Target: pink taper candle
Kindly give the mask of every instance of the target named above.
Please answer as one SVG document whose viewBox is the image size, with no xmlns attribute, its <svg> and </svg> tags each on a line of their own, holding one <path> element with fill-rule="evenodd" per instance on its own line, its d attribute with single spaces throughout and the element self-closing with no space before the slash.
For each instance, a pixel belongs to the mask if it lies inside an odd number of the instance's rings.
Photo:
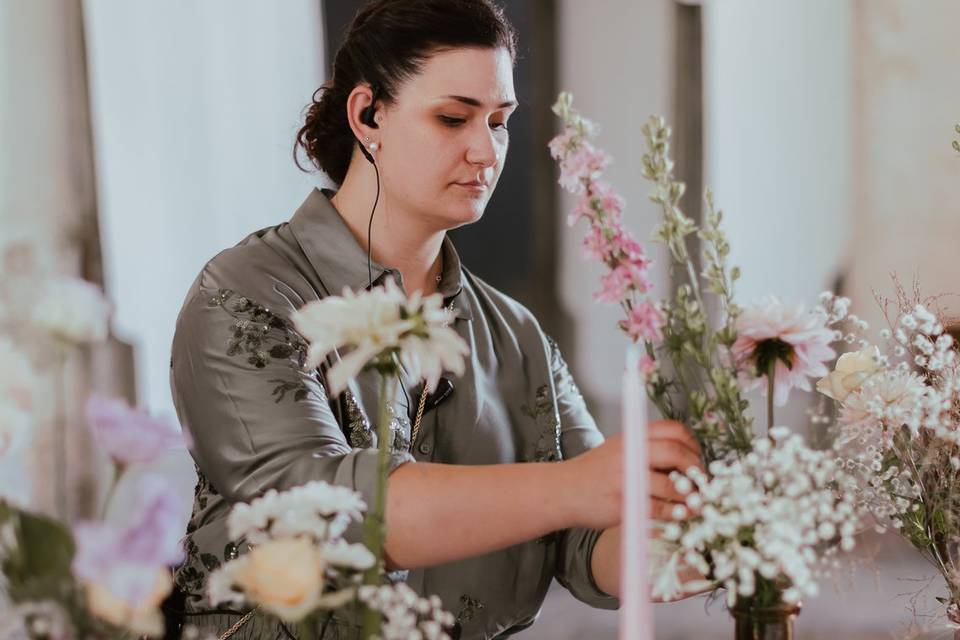
<svg viewBox="0 0 960 640">
<path fill-rule="evenodd" d="M 623 378 L 622 417 L 624 463 L 623 518 L 622 522 L 620 640 L 653 640 L 653 616 L 649 596 L 647 563 L 650 531 L 647 440 L 647 399 L 644 381 L 639 367 L 640 347 L 632 344 L 627 353 L 626 366 Z"/>
</svg>

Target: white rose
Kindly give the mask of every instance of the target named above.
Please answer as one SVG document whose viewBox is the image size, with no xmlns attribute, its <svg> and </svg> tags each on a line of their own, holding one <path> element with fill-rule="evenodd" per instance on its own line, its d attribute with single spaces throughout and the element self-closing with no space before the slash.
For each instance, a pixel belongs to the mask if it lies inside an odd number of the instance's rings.
<svg viewBox="0 0 960 640">
<path fill-rule="evenodd" d="M 844 353 L 839 359 L 836 366 L 836 370 L 818 381 L 816 389 L 825 395 L 842 403 L 850 393 L 860 388 L 869 377 L 881 369 L 879 362 L 880 354 L 878 347 L 874 346 L 855 352 Z"/>
<path fill-rule="evenodd" d="M 255 547 L 246 555 L 233 562 L 232 580 L 248 599 L 260 604 L 264 609 L 289 622 L 298 622 L 317 608 L 323 588 L 323 576 L 324 562 L 319 549 L 311 542 L 304 538 L 270 540 Z"/>
<path fill-rule="evenodd" d="M 164 622 L 159 606 L 172 590 L 173 583 L 169 571 L 164 568 L 158 568 L 154 588 L 148 597 L 136 607 L 132 607 L 127 601 L 114 594 L 103 585 L 96 583 L 87 583 L 86 587 L 87 603 L 90 610 L 97 617 L 113 625 L 127 629 L 138 635 L 159 636 L 164 633 Z"/>
</svg>

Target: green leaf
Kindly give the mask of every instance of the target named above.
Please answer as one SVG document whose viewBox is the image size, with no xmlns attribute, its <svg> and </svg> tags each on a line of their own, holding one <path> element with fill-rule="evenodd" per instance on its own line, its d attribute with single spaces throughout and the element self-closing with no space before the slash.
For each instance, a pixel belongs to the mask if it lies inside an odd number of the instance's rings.
<svg viewBox="0 0 960 640">
<path fill-rule="evenodd" d="M 18 552 L 4 559 L 3 570 L 9 581 L 9 594 L 15 602 L 46 597 L 66 592 L 73 583 L 71 564 L 76 549 L 70 530 L 60 522 L 47 517 L 23 511 L 5 505 L 0 522 L 9 520 L 14 527 Z"/>
<path fill-rule="evenodd" d="M 939 509 L 934 511 L 932 521 L 934 530 L 941 535 L 947 534 L 947 528 L 945 515 L 943 511 Z"/>
</svg>

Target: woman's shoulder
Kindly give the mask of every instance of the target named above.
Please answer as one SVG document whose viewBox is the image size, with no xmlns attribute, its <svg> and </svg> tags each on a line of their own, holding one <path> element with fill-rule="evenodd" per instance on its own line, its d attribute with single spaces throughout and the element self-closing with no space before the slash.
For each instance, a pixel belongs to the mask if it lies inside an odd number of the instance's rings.
<svg viewBox="0 0 960 640">
<path fill-rule="evenodd" d="M 204 306 L 213 296 L 223 296 L 237 295 L 285 317 L 317 295 L 307 280 L 302 259 L 298 254 L 297 248 L 288 236 L 288 223 L 284 222 L 252 233 L 235 245 L 219 252 L 204 264 L 185 297 L 181 315 L 194 305 Z"/>
<path fill-rule="evenodd" d="M 522 303 L 484 280 L 468 269 L 463 267 L 464 279 L 474 298 L 473 303 L 480 307 L 475 312 L 479 311 L 487 322 L 503 324 L 510 330 L 522 336 L 527 336 L 545 344 L 547 339 L 536 316 Z"/>
</svg>

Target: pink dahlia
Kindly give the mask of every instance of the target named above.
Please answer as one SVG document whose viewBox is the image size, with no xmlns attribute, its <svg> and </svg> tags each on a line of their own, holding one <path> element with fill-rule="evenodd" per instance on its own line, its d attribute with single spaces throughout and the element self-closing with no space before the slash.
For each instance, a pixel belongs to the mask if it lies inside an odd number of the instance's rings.
<svg viewBox="0 0 960 640">
<path fill-rule="evenodd" d="M 737 320 L 738 337 L 731 350 L 742 372 L 741 378 L 746 390 L 766 385 L 767 374 L 772 363 L 774 367 L 774 401 L 777 406 L 785 405 L 792 387 L 811 391 L 810 378 L 818 378 L 829 373 L 825 364 L 837 355 L 830 345 L 835 333 L 825 326 L 825 318 L 819 314 L 806 312 L 802 305 L 786 305 L 776 298 L 768 295 L 753 306 L 744 309 Z"/>
</svg>

